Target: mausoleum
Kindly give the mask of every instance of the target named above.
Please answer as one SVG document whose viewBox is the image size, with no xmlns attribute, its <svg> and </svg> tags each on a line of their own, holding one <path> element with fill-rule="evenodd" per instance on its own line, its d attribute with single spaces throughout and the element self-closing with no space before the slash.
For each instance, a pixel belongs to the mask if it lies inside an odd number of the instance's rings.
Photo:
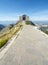
<svg viewBox="0 0 48 65">
<path fill-rule="evenodd" d="M 19 20 L 22 21 L 29 21 L 29 16 L 25 15 L 23 15 L 19 17 Z"/>
</svg>

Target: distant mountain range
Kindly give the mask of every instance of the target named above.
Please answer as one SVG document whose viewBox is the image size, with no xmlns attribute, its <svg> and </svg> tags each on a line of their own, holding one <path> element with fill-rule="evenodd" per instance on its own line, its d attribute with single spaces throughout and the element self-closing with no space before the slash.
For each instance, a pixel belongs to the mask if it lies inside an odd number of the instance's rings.
<svg viewBox="0 0 48 65">
<path fill-rule="evenodd" d="M 1 24 L 0 27 L 0 34 L 2 34 L 8 32 L 14 25 L 15 24 L 10 24 L 7 26 L 5 26 Z"/>
<path fill-rule="evenodd" d="M 43 25 L 48 25 L 48 21 L 32 21 L 36 24 L 41 25 L 45 24 Z"/>
<path fill-rule="evenodd" d="M 4 27 L 5 29 L 5 26 L 1 24 L 0 25 L 0 32 Z"/>
</svg>

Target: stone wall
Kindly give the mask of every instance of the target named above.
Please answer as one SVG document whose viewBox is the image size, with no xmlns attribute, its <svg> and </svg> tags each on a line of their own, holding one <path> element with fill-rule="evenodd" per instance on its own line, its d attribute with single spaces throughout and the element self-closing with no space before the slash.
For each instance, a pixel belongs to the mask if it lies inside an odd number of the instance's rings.
<svg viewBox="0 0 48 65">
<path fill-rule="evenodd" d="M 29 16 L 25 15 L 25 20 L 24 21 L 29 21 Z M 24 15 L 20 16 L 19 17 L 19 21 L 23 21 L 23 16 Z"/>
</svg>

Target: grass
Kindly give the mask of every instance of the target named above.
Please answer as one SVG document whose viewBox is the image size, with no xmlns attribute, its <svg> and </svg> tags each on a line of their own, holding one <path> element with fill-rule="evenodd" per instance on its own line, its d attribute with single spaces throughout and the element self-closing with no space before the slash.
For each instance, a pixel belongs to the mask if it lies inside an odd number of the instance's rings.
<svg viewBox="0 0 48 65">
<path fill-rule="evenodd" d="M 0 49 L 2 47 L 7 43 L 8 39 L 9 38 L 2 38 L 0 41 Z"/>
<path fill-rule="evenodd" d="M 13 35 L 17 33 L 20 29 L 21 27 L 22 29 L 22 25 L 23 26 L 21 22 L 19 23 L 12 28 L 9 32 L 5 34 L 0 37 L 0 48 L 1 48 L 6 44 L 8 40 L 12 38 Z"/>
<path fill-rule="evenodd" d="M 27 25 L 31 25 L 35 26 L 35 24 L 31 21 L 27 21 L 25 22 Z"/>
</svg>

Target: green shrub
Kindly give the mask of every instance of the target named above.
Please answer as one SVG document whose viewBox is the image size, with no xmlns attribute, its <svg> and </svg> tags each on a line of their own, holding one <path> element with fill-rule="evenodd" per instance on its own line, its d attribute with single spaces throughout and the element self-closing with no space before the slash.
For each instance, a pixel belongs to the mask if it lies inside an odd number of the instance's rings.
<svg viewBox="0 0 48 65">
<path fill-rule="evenodd" d="M 8 38 L 4 38 L 6 39 L 2 38 L 4 39 L 0 40 L 0 48 L 6 44 L 8 40 Z"/>
<path fill-rule="evenodd" d="M 26 21 L 25 23 L 28 25 L 34 25 L 35 27 L 35 24 L 31 21 Z"/>
</svg>

